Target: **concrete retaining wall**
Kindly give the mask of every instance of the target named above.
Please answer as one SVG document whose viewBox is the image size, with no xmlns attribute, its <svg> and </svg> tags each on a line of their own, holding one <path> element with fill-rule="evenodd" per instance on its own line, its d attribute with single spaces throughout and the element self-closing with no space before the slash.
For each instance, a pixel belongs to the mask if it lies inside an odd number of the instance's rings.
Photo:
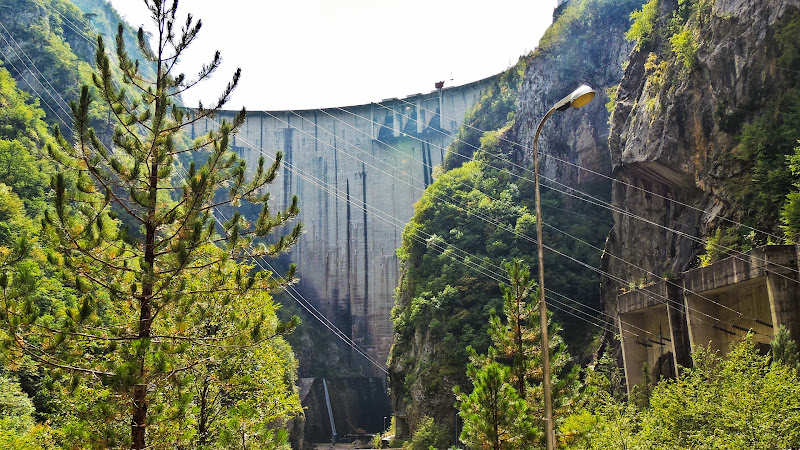
<svg viewBox="0 0 800 450">
<path fill-rule="evenodd" d="M 666 374 L 660 365 L 666 352 L 673 354 L 675 373 L 683 367 L 690 367 L 692 349 L 702 346 L 725 354 L 731 345 L 740 342 L 749 331 L 755 343 L 767 346 L 781 325 L 786 326 L 794 340 L 800 341 L 800 282 L 798 261 L 799 247 L 775 245 L 756 248 L 745 254 L 736 255 L 710 265 L 683 273 L 679 279 L 665 281 L 618 296 L 619 311 L 617 318 L 621 336 L 626 377 L 629 389 L 643 382 L 642 367 L 646 362 L 654 380 Z"/>
</svg>

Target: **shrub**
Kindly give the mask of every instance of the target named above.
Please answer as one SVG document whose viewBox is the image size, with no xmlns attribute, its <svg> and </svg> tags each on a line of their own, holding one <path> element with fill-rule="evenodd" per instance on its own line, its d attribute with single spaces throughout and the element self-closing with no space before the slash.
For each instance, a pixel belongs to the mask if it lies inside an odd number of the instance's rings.
<svg viewBox="0 0 800 450">
<path fill-rule="evenodd" d="M 697 64 L 697 59 L 696 55 L 697 49 L 697 44 L 694 40 L 691 29 L 690 30 L 688 27 L 670 37 L 670 42 L 672 51 L 677 57 L 679 61 L 683 63 L 684 68 L 688 70 L 692 69 Z"/>
<path fill-rule="evenodd" d="M 427 450 L 432 447 L 435 448 L 446 448 L 449 444 L 449 434 L 445 428 L 435 423 L 432 417 L 425 416 L 413 434 L 412 439 L 403 446 L 404 449 L 417 450 Z"/>
<path fill-rule="evenodd" d="M 641 10 L 637 10 L 631 13 L 630 17 L 633 22 L 625 37 L 628 40 L 636 42 L 636 49 L 640 50 L 648 46 L 653 43 L 655 28 L 655 22 L 659 13 L 658 8 L 659 0 L 651 0 L 643 6 Z"/>
</svg>

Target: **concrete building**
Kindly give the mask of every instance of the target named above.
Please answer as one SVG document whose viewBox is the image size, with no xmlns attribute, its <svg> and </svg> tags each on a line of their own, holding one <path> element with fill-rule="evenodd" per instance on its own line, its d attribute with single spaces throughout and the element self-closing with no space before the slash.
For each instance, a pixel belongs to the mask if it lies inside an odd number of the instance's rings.
<svg viewBox="0 0 800 450">
<path fill-rule="evenodd" d="M 620 331 L 625 371 L 628 389 L 643 382 L 643 367 L 646 362 L 653 383 L 661 378 L 674 376 L 683 367 L 690 367 L 692 350 L 701 346 L 725 354 L 732 344 L 739 342 L 748 332 L 752 332 L 754 342 L 766 348 L 781 325 L 788 328 L 793 339 L 800 341 L 800 282 L 798 261 L 799 247 L 785 245 L 756 248 L 745 254 L 732 256 L 708 266 L 684 272 L 678 279 L 667 280 L 618 296 L 619 310 L 617 320 Z"/>
</svg>

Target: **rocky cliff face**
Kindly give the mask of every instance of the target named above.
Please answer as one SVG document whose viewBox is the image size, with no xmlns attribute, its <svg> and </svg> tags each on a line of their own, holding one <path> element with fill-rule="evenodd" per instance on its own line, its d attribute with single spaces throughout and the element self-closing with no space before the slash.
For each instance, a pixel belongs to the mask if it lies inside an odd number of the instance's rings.
<svg viewBox="0 0 800 450">
<path fill-rule="evenodd" d="M 95 57 L 97 35 L 102 35 L 109 50 L 113 52 L 117 26 L 123 20 L 109 3 L 102 0 L 89 0 L 78 3 L 83 10 L 66 0 L 8 0 L 0 3 L 0 60 L 15 79 L 19 87 L 39 99 L 49 123 L 58 123 L 62 130 L 68 134 L 72 124 L 69 102 L 77 97 L 83 84 L 93 85 L 90 76 Z M 108 137 L 104 111 L 97 111 L 92 114 L 93 124 L 103 140 Z M 135 32 L 126 25 L 124 33 L 129 52 L 135 58 L 142 59 L 136 44 Z M 152 77 L 155 73 L 148 64 L 142 62 L 141 69 L 145 75 Z"/>
<path fill-rule="evenodd" d="M 683 11 L 675 0 L 660 0 L 651 33 L 642 39 L 631 56 L 618 90 L 609 143 L 615 179 L 613 191 L 614 225 L 607 243 L 602 268 L 612 275 L 633 285 L 690 269 L 704 249 L 701 240 L 713 235 L 718 227 L 743 229 L 737 221 L 772 234 L 754 233 L 749 237 L 757 242 L 781 238 L 776 216 L 789 184 L 785 176 L 763 181 L 760 156 L 769 153 L 767 147 L 783 137 L 772 135 L 754 149 L 747 148 L 762 119 L 768 131 L 773 123 L 783 123 L 798 105 L 794 99 L 800 78 L 797 66 L 798 23 L 800 3 L 796 0 L 725 0 L 686 2 L 692 9 Z M 629 286 L 605 276 L 602 284 L 608 313 L 616 314 L 616 295 Z M 786 174 L 783 153 L 764 156 L 770 174 Z M 681 47 L 675 36 L 682 33 L 695 46 Z M 775 190 L 771 198 L 764 198 L 763 192 Z M 800 136 L 800 130 L 795 130 L 794 141 Z"/>
<path fill-rule="evenodd" d="M 508 123 L 495 124 L 500 133 L 499 165 L 512 162 L 529 168 L 532 160 L 531 147 L 537 125 L 552 105 L 583 83 L 592 85 L 598 93 L 594 101 L 582 109 L 554 114 L 543 129 L 539 144 L 542 175 L 553 181 L 544 181 L 543 194 L 555 194 L 564 202 L 562 211 L 585 212 L 585 204 L 564 195 L 574 188 L 609 200 L 611 165 L 608 149 L 608 112 L 604 104 L 609 100 L 607 89 L 617 85 L 622 77 L 622 66 L 634 45 L 623 37 L 629 26 L 629 15 L 642 1 L 607 2 L 600 0 L 566 2 L 556 10 L 556 21 L 542 40 L 538 49 L 519 63 L 527 67 L 517 89 L 516 107 L 508 116 L 514 118 Z M 412 433 L 424 416 L 434 417 L 438 424 L 448 427 L 452 435 L 454 424 L 454 385 L 467 386 L 464 375 L 466 360 L 451 362 L 459 348 L 452 348 L 453 342 L 441 339 L 441 333 L 428 327 L 417 328 L 412 338 L 396 339 L 390 359 L 390 376 L 393 407 L 397 415 L 398 434 Z M 397 315 L 412 307 L 413 297 L 426 289 L 442 289 L 436 285 L 420 287 L 426 282 L 409 276 L 415 262 L 408 261 L 401 279 L 395 306 Z M 477 126 L 488 132 L 485 126 L 498 112 L 494 105 L 502 101 L 506 88 L 499 88 L 492 98 L 484 98 L 469 116 Z M 557 320 L 573 320 L 565 332 L 577 335 L 591 335 L 596 329 L 562 311 L 556 311 Z M 453 152 L 469 151 L 469 155 L 479 159 L 487 158 L 485 146 L 470 150 L 466 145 L 455 143 L 450 149 L 446 165 L 451 169 L 457 166 Z M 481 308 L 488 312 L 492 297 L 499 294 L 476 282 L 471 289 L 486 291 Z M 528 247 L 523 258 L 529 262 L 536 260 L 535 247 Z M 565 262 L 550 254 L 553 269 Z M 587 294 L 595 300 L 599 307 L 599 290 Z M 551 209 L 543 212 L 546 223 L 554 223 L 545 214 L 557 214 Z M 520 201 L 532 208 L 532 195 Z M 462 130 L 461 138 L 478 140 Z M 520 177 L 532 179 L 532 174 L 518 171 Z M 526 190 L 524 180 L 518 179 L 520 190 Z M 464 316 L 463 312 L 454 309 L 452 316 Z M 602 226 L 603 218 L 590 226 Z M 423 223 L 435 220 L 422 218 Z"/>
<path fill-rule="evenodd" d="M 515 120 L 501 130 L 501 137 L 520 144 L 503 143 L 502 152 L 516 162 L 529 163 L 533 134 L 540 119 L 555 102 L 581 83 L 593 84 L 600 95 L 584 109 L 555 114 L 544 127 L 540 141 L 544 194 L 557 190 L 581 197 L 585 192 L 605 201 L 611 194 L 614 226 L 609 235 L 602 260 L 601 293 L 609 318 L 616 317 L 616 296 L 625 289 L 689 269 L 704 251 L 704 240 L 722 229 L 736 247 L 783 239 L 778 212 L 797 178 L 786 164 L 800 136 L 800 14 L 797 0 L 760 1 L 754 0 L 657 0 L 636 2 L 572 1 L 558 7 L 558 18 L 528 63 L 518 94 Z M 450 388 L 459 382 L 457 371 L 437 379 L 433 389 L 428 369 L 443 355 L 440 342 L 424 330 L 417 330 L 412 343 L 393 353 L 391 369 L 394 407 L 404 418 L 405 431 L 412 431 L 424 414 L 448 424 L 453 410 Z M 404 276 L 397 301 L 398 308 L 411 303 L 410 281 Z M 609 131 L 606 87 L 615 95 Z M 586 207 L 587 203 L 574 198 L 564 203 L 575 212 Z M 628 17 L 633 8 L 641 11 L 632 29 Z M 581 324 L 565 326 L 564 335 L 580 332 Z M 560 263 L 557 256 L 547 253 L 545 267 Z M 558 320 L 567 318 L 553 305 Z M 633 42 L 623 38 L 630 28 Z M 544 210 L 544 224 L 553 223 Z M 549 279 L 569 276 L 562 271 Z M 612 335 L 614 326 L 609 319 L 607 329 Z"/>
</svg>

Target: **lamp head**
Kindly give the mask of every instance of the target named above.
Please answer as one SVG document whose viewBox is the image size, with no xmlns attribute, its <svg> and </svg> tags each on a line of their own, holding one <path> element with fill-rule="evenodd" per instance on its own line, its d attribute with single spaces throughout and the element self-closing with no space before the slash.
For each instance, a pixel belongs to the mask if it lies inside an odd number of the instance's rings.
<svg viewBox="0 0 800 450">
<path fill-rule="evenodd" d="M 582 85 L 570 94 L 571 102 L 572 107 L 579 108 L 589 103 L 593 99 L 595 92 L 592 88 L 587 85 Z"/>
<path fill-rule="evenodd" d="M 592 100 L 595 94 L 595 91 L 587 85 L 582 85 L 567 96 L 555 104 L 552 108 L 558 111 L 564 111 L 571 107 L 579 108 L 584 106 Z"/>
</svg>

